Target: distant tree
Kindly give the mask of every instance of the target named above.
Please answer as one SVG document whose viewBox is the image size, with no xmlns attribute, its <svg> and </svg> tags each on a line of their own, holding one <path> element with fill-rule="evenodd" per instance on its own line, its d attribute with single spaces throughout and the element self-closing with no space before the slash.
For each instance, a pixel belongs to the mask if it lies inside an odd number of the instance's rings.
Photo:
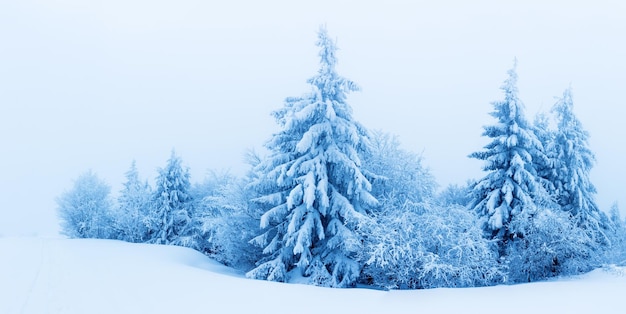
<svg viewBox="0 0 626 314">
<path fill-rule="evenodd" d="M 438 193 L 436 197 L 436 203 L 443 207 L 453 206 L 454 205 L 466 207 L 472 200 L 471 195 L 471 187 L 476 183 L 472 181 L 468 181 L 465 185 L 451 184 Z"/>
<path fill-rule="evenodd" d="M 152 200 L 151 208 L 149 237 L 148 242 L 152 243 L 170 245 L 177 245 L 189 247 L 193 247 L 194 243 L 193 237 L 195 236 L 192 223 L 192 199 L 189 193 L 190 189 L 189 173 L 188 169 L 183 168 L 181 159 L 172 151 L 171 157 L 164 168 L 159 169 L 159 174 L 156 180 L 156 185 Z"/>
<path fill-rule="evenodd" d="M 256 268 L 247 273 L 248 277 L 278 281 L 288 281 L 291 277 L 304 276 L 309 283 L 325 286 L 343 287 L 352 286 L 359 276 L 360 266 L 356 258 L 363 247 L 355 228 L 361 220 L 366 218 L 366 210 L 378 203 L 370 193 L 371 185 L 363 173 L 360 155 L 368 145 L 365 129 L 353 119 L 351 107 L 346 103 L 346 93 L 359 90 L 356 84 L 338 75 L 335 69 L 337 48 L 323 27 L 319 32 L 317 44 L 320 48 L 321 67 L 317 75 L 308 80 L 313 90 L 301 97 L 286 99 L 284 107 L 273 113 L 282 129 L 268 142 L 267 147 L 271 152 L 270 156 L 262 161 L 258 167 L 261 176 L 253 185 L 261 196 L 254 201 L 265 209 L 260 225 L 265 231 L 252 241 L 263 247 L 265 256 Z"/>
<path fill-rule="evenodd" d="M 596 242 L 603 245 L 608 245 L 609 241 L 606 234 L 609 227 L 607 215 L 600 211 L 595 201 L 596 190 L 590 179 L 590 172 L 595 160 L 595 156 L 589 147 L 588 140 L 589 134 L 584 130 L 582 125 L 573 112 L 573 103 L 571 89 L 567 89 L 551 110 L 557 114 L 557 129 L 554 141 L 555 163 L 555 174 L 553 181 L 557 194 L 557 201 L 562 210 L 566 211 L 574 218 L 578 225 L 585 229 Z"/>
<path fill-rule="evenodd" d="M 619 206 L 617 202 L 614 202 L 611 206 L 610 210 L 609 211 L 609 218 L 612 224 L 616 226 L 624 226 L 624 221 L 622 220 Z"/>
<path fill-rule="evenodd" d="M 504 248 L 509 241 L 520 235 L 520 230 L 511 229 L 510 223 L 513 218 L 525 211 L 535 211 L 537 197 L 546 195 L 538 178 L 533 160 L 542 154 L 542 146 L 533 129 L 524 116 L 524 106 L 518 96 L 517 83 L 517 75 L 514 68 L 508 71 L 508 77 L 502 88 L 505 95 L 504 100 L 493 102 L 495 111 L 490 114 L 498 121 L 495 125 L 485 126 L 483 135 L 493 139 L 483 151 L 472 153 L 469 157 L 486 161 L 483 169 L 489 173 L 473 186 L 473 198 L 468 207 L 478 212 L 479 216 L 484 217 L 484 228 L 492 239 L 496 239 L 500 241 L 501 254 L 505 253 Z"/>
<path fill-rule="evenodd" d="M 612 225 L 613 233 L 610 233 L 611 249 L 607 257 L 609 263 L 616 264 L 622 266 L 626 265 L 626 223 L 621 217 L 620 210 L 617 202 L 612 204 L 609 213 L 609 218 Z"/>
<path fill-rule="evenodd" d="M 126 173 L 126 182 L 124 183 L 117 200 L 118 206 L 115 216 L 114 225 L 118 235 L 118 239 L 125 241 L 139 243 L 147 241 L 150 228 L 150 222 L 149 218 L 152 193 L 151 189 L 147 182 L 140 180 L 135 161 L 133 161 L 129 169 Z"/>
<path fill-rule="evenodd" d="M 405 150 L 400 147 L 400 143 L 397 137 L 381 131 L 370 132 L 370 149 L 364 153 L 363 162 L 365 173 L 371 176 L 372 188 L 372 195 L 379 200 L 386 199 L 390 201 L 394 200 L 401 203 L 407 201 L 418 203 L 433 197 L 437 186 L 436 182 L 429 169 L 424 166 L 422 156 Z"/>
<path fill-rule="evenodd" d="M 64 193 L 56 200 L 58 206 L 57 210 L 61 224 L 61 233 L 71 238 L 97 238 L 104 239 L 112 237 L 112 225 L 111 210 L 112 202 L 110 198 L 110 187 L 93 172 L 89 171 L 79 176 L 71 190 Z"/>
</svg>

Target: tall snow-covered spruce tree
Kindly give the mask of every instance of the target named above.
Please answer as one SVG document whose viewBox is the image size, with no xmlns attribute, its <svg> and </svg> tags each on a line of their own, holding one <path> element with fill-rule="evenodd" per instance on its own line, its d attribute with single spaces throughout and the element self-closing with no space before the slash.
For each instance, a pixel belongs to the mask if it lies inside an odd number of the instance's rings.
<svg viewBox="0 0 626 314">
<path fill-rule="evenodd" d="M 253 270 L 247 273 L 247 277 L 277 281 L 298 280 L 321 286 L 346 287 L 353 285 L 359 276 L 360 264 L 356 259 L 362 248 L 362 243 L 355 226 L 366 216 L 367 209 L 378 202 L 370 193 L 371 185 L 361 169 L 360 151 L 368 147 L 367 131 L 353 119 L 351 107 L 346 103 L 346 93 L 359 90 L 355 83 L 338 75 L 335 68 L 337 47 L 325 29 L 320 28 L 317 44 L 320 48 L 321 67 L 316 75 L 308 80 L 313 90 L 301 97 L 287 98 L 283 108 L 273 113 L 281 129 L 267 144 L 271 154 L 257 166 L 261 177 L 253 185 L 262 196 L 253 200 L 267 211 L 262 215 L 260 225 L 265 231 L 252 241 L 264 248 L 264 257 Z"/>
<path fill-rule="evenodd" d="M 540 182 L 532 159 L 543 157 L 541 144 L 524 114 L 524 105 L 518 96 L 516 67 L 508 71 L 508 77 L 501 88 L 504 92 L 505 96 L 504 100 L 493 102 L 494 110 L 491 115 L 498 120 L 496 124 L 484 127 L 483 135 L 493 140 L 485 146 L 485 150 L 470 154 L 470 158 L 475 158 L 486 161 L 483 169 L 489 173 L 473 186 L 473 199 L 468 206 L 485 218 L 484 229 L 492 239 L 500 240 L 500 248 L 503 249 L 508 241 L 516 237 L 518 232 L 509 228 L 510 223 L 514 217 L 524 213 L 531 214 L 536 210 L 536 197 L 546 194 Z"/>
<path fill-rule="evenodd" d="M 588 234 L 597 242 L 607 244 L 608 240 L 605 231 L 609 227 L 608 217 L 600 211 L 595 201 L 596 190 L 590 179 L 590 171 L 595 161 L 595 157 L 588 144 L 589 133 L 584 130 L 582 124 L 573 113 L 573 103 L 571 89 L 567 89 L 552 109 L 557 118 L 557 127 L 553 150 L 555 155 L 554 178 L 552 179 L 557 193 L 557 201 L 561 209 L 569 213 L 580 227 L 587 230 Z"/>
</svg>

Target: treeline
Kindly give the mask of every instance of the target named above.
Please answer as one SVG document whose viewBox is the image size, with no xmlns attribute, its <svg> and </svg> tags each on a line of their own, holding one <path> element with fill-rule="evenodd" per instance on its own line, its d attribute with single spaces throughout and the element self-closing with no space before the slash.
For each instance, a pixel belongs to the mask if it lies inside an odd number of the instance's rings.
<svg viewBox="0 0 626 314">
<path fill-rule="evenodd" d="M 483 135 L 492 140 L 484 149 L 469 156 L 485 161 L 485 177 L 463 186 L 448 186 L 438 193 L 435 179 L 423 164 L 421 156 L 402 149 L 397 138 L 381 131 L 371 131 L 352 118 L 352 110 L 346 101 L 348 93 L 359 89 L 355 83 L 338 75 L 335 68 L 337 47 L 322 28 L 318 37 L 320 69 L 308 82 L 313 90 L 299 97 L 287 98 L 283 107 L 272 113 L 281 129 L 267 141 L 268 157 L 248 153 L 249 172 L 243 178 L 224 173 L 212 173 L 203 182 L 191 184 L 188 170 L 174 151 L 152 186 L 140 178 L 133 161 L 117 200 L 111 199 L 109 186 L 90 171 L 77 178 L 73 189 L 58 197 L 58 209 L 64 235 L 77 238 L 99 238 L 190 247 L 244 272 L 251 278 L 285 282 L 297 282 L 332 287 L 350 287 L 361 285 L 390 289 L 413 289 L 443 287 L 465 287 L 535 281 L 556 276 L 582 273 L 606 263 L 621 262 L 624 258 L 625 228 L 616 203 L 607 216 L 594 202 L 595 188 L 588 178 L 595 159 L 588 145 L 588 134 L 574 115 L 571 91 L 567 90 L 553 108 L 553 116 L 539 115 L 532 124 L 527 121 L 517 90 L 517 76 L 514 67 L 503 85 L 504 99 L 493 103 L 495 123 L 485 127 Z"/>
</svg>

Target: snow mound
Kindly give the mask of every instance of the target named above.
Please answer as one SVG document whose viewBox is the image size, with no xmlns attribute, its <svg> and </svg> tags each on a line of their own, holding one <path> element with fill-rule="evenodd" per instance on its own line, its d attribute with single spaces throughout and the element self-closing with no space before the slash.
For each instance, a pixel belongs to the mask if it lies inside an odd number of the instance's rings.
<svg viewBox="0 0 626 314">
<path fill-rule="evenodd" d="M 244 279 L 242 275 L 192 250 L 176 247 L 135 244 L 105 240 L 78 240 L 35 238 L 0 238 L 0 314 L 25 313 L 152 313 L 338 313 L 482 313 L 489 308 L 510 313 L 623 313 L 622 295 L 626 288 L 626 269 L 619 267 L 599 269 L 588 274 L 554 281 L 511 286 L 459 289 L 440 289 L 409 291 L 380 291 L 364 289 L 335 289 Z"/>
</svg>

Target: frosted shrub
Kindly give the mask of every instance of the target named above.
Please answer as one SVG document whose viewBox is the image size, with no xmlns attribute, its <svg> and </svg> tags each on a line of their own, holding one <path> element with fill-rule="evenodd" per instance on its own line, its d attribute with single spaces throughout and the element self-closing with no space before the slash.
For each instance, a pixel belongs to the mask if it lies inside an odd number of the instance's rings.
<svg viewBox="0 0 626 314">
<path fill-rule="evenodd" d="M 508 266 L 511 282 L 531 282 L 561 275 L 567 275 L 580 274 L 600 265 L 601 261 L 601 256 L 594 244 L 593 239 L 589 237 L 585 230 L 577 226 L 574 219 L 568 214 L 561 211 L 556 211 L 548 209 L 544 209 L 532 214 L 524 213 L 511 222 L 512 227 L 520 231 L 519 236 L 511 239 L 506 254 L 506 262 Z"/>
<path fill-rule="evenodd" d="M 363 226 L 362 231 L 370 234 L 366 246 L 366 264 L 361 278 L 366 283 L 388 289 L 406 289 L 448 287 L 468 287 L 489 285 L 504 280 L 504 274 L 497 262 L 497 255 L 493 243 L 483 238 L 481 229 L 475 214 L 459 206 L 446 208 L 430 205 L 406 203 L 402 208 L 388 208 L 378 214 L 377 221 Z"/>
<path fill-rule="evenodd" d="M 260 253 L 257 248 L 248 241 L 259 233 L 259 221 L 261 213 L 256 210 L 250 203 L 253 193 L 247 186 L 248 178 L 240 179 L 228 174 L 213 174 L 201 185 L 195 188 L 195 194 L 199 201 L 194 206 L 200 239 L 197 245 L 198 250 L 227 265 L 242 270 L 249 270 L 260 257 Z"/>
<path fill-rule="evenodd" d="M 103 239 L 115 237 L 111 228 L 112 222 L 111 212 L 112 202 L 110 198 L 110 188 L 105 182 L 98 178 L 96 174 L 91 171 L 88 171 L 77 178 L 72 189 L 62 194 L 57 200 L 58 207 L 57 210 L 61 223 L 61 233 L 73 238 L 99 238 Z"/>
</svg>

